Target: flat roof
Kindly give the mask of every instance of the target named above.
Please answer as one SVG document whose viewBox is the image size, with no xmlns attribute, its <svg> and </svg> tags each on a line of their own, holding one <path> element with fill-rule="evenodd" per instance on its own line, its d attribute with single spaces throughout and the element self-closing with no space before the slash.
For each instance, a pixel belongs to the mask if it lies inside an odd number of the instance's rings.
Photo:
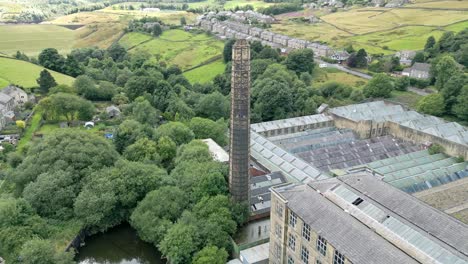
<svg viewBox="0 0 468 264">
<path fill-rule="evenodd" d="M 229 160 L 229 154 L 218 144 L 213 140 L 210 138 L 206 139 L 201 140 L 206 144 L 207 144 L 208 148 L 214 159 L 215 160 L 221 162 L 228 162 Z"/>
<path fill-rule="evenodd" d="M 240 259 L 244 258 L 247 262 L 248 263 L 257 263 L 261 261 L 264 261 L 269 259 L 269 242 L 263 244 L 261 244 L 254 247 L 250 248 L 240 251 Z"/>
</svg>

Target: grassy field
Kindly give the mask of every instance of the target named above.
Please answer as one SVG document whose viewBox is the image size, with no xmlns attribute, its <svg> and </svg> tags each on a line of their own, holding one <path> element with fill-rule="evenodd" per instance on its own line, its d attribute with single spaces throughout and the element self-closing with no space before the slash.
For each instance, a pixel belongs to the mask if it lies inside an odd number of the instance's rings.
<svg viewBox="0 0 468 264">
<path fill-rule="evenodd" d="M 0 89 L 9 85 L 10 82 L 4 79 L 0 78 Z"/>
<path fill-rule="evenodd" d="M 122 10 L 117 8 L 122 4 L 116 4 L 111 6 L 110 6 L 93 13 L 103 13 L 112 14 L 120 16 L 127 16 L 139 18 L 148 16 L 151 17 L 156 17 L 160 19 L 167 24 L 173 24 L 180 25 L 180 17 L 185 17 L 188 23 L 195 23 L 197 15 L 196 14 L 183 11 L 162 10 L 159 12 L 146 12 L 139 10 Z M 141 3 L 134 3 L 134 6 L 138 7 Z"/>
<path fill-rule="evenodd" d="M 333 68 L 326 68 L 322 69 L 316 68 L 318 69 L 314 69 L 313 82 L 314 85 L 321 85 L 324 83 L 333 81 L 345 84 L 354 87 L 358 87 L 362 86 L 367 83 L 367 80 L 347 73 L 338 70 Z"/>
<path fill-rule="evenodd" d="M 146 35 L 139 33 L 130 33 L 124 36 L 120 41 L 125 47 L 135 47 L 129 51 L 146 51 L 153 55 L 161 61 L 164 61 L 168 64 L 175 64 L 183 69 L 187 69 L 202 64 L 202 63 L 217 57 L 221 56 L 223 47 L 224 46 L 223 42 L 215 39 L 213 37 L 206 34 L 194 34 L 180 30 L 167 30 L 159 37 L 143 43 L 141 44 L 142 39 L 145 39 Z"/>
<path fill-rule="evenodd" d="M 218 60 L 214 62 L 198 68 L 188 71 L 183 74 L 191 83 L 207 83 L 213 80 L 215 76 L 224 72 L 225 68 L 226 65 L 224 64 L 223 60 Z"/>
<path fill-rule="evenodd" d="M 404 104 L 414 109 L 415 108 L 417 103 L 423 96 L 417 94 L 412 92 L 406 91 L 392 91 L 391 97 L 390 100 L 393 100 Z"/>
<path fill-rule="evenodd" d="M 407 7 L 423 7 L 419 9 L 399 8 L 394 9 L 384 8 L 356 8 L 345 11 L 326 14 L 322 11 L 315 11 L 293 12 L 277 16 L 281 23 L 272 25 L 272 31 L 308 40 L 325 42 L 334 47 L 338 48 L 343 47 L 350 43 L 356 48 L 363 48 L 371 54 L 381 53 L 386 54 L 391 54 L 403 49 L 416 50 L 423 48 L 428 36 L 440 37 L 444 31 L 451 31 L 458 32 L 468 27 L 468 12 L 457 9 L 468 8 L 468 1 L 435 1 L 429 2 L 417 1 L 417 4 L 407 5 Z M 324 21 L 316 24 L 301 22 L 293 18 L 307 17 L 313 14 Z M 448 8 L 454 10 L 433 10 L 424 8 Z"/>
<path fill-rule="evenodd" d="M 36 132 L 39 128 L 42 114 L 38 111 L 36 111 L 27 124 L 25 132 L 19 141 L 17 149 L 18 152 L 23 152 L 23 150 L 31 141 L 33 137 L 34 132 Z"/>
<path fill-rule="evenodd" d="M 4 54 L 11 55 L 15 53 L 19 50 L 24 52 L 29 55 L 36 55 L 45 48 L 50 48 L 48 47 L 56 48 L 62 52 L 69 52 L 74 44 L 75 36 L 75 31 L 60 26 L 52 25 L 0 25 L 0 52 Z"/>
<path fill-rule="evenodd" d="M 32 87 L 37 86 L 36 80 L 39 76 L 43 68 L 34 64 L 23 61 L 16 60 L 3 57 L 0 57 L 0 78 L 10 83 L 13 83 L 25 87 Z M 50 71 L 58 84 L 66 84 L 71 85 L 75 78 L 55 72 Z"/>
</svg>

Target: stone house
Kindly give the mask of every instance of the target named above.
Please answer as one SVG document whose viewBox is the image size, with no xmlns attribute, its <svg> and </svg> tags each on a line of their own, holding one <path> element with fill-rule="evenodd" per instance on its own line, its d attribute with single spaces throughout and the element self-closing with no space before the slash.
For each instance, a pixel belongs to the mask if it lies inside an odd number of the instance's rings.
<svg viewBox="0 0 468 264">
<path fill-rule="evenodd" d="M 201 28 L 207 31 L 212 31 L 213 29 L 213 23 L 211 21 L 207 20 L 201 20 L 200 25 Z"/>
<path fill-rule="evenodd" d="M 332 55 L 331 54 L 331 59 L 341 62 L 346 61 L 350 56 L 350 54 L 346 51 L 342 50 L 344 51 L 334 51 Z"/>
<path fill-rule="evenodd" d="M 403 50 L 398 52 L 394 55 L 400 59 L 400 64 L 407 66 L 410 66 L 412 62 L 412 60 L 415 56 L 416 55 L 416 51 L 408 50 Z"/>
<path fill-rule="evenodd" d="M 224 25 L 219 23 L 215 23 L 212 28 L 213 32 L 224 36 L 226 32 L 225 32 L 227 27 Z"/>
<path fill-rule="evenodd" d="M 5 88 L 1 90 L 1 93 L 8 95 L 12 97 L 13 97 L 15 107 L 17 105 L 22 105 L 28 101 L 28 97 L 27 93 L 23 90 L 15 86 L 11 85 L 10 85 Z"/>
<path fill-rule="evenodd" d="M 288 42 L 290 38 L 286 36 L 279 34 L 274 34 L 272 42 L 273 42 L 280 45 L 284 46 L 288 46 Z"/>
<path fill-rule="evenodd" d="M 226 38 L 235 38 L 235 36 L 237 32 L 235 30 L 228 28 L 226 28 L 224 36 L 225 34 Z"/>
<path fill-rule="evenodd" d="M 407 76 L 412 78 L 423 79 L 428 79 L 430 76 L 430 69 L 431 65 L 426 63 L 415 63 L 412 67 L 404 69 L 402 73 L 403 76 Z"/>
<path fill-rule="evenodd" d="M 269 31 L 266 30 L 262 32 L 261 35 L 261 39 L 267 41 L 272 42 L 273 40 L 274 33 L 273 33 Z"/>
<path fill-rule="evenodd" d="M 289 48 L 298 49 L 303 49 L 307 47 L 308 41 L 299 39 L 291 38 L 288 42 L 288 46 Z"/>
<path fill-rule="evenodd" d="M 260 38 L 263 31 L 261 28 L 253 27 L 251 29 L 250 27 L 249 35 L 251 35 L 251 36 Z"/>
</svg>

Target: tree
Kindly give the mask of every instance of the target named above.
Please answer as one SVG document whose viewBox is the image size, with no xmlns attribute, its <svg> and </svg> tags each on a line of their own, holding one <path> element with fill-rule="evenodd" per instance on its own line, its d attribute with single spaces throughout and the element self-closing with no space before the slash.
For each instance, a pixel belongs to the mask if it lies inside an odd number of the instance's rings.
<svg viewBox="0 0 468 264">
<path fill-rule="evenodd" d="M 446 106 L 446 109 L 450 112 L 451 112 L 453 105 L 457 102 L 457 98 L 461 91 L 463 86 L 467 83 L 468 83 L 468 77 L 464 75 L 464 74 L 460 72 L 460 73 L 454 75 L 450 77 L 450 78 L 444 86 L 440 93 L 443 95 Z"/>
<path fill-rule="evenodd" d="M 30 182 L 34 181 L 42 174 L 61 170 L 72 172 L 75 183 L 90 173 L 103 167 L 113 165 L 119 155 L 114 149 L 103 137 L 85 131 L 69 130 L 59 130 L 47 136 L 47 137 L 29 149 L 28 154 L 22 163 L 15 170 L 12 178 L 20 191 Z"/>
<path fill-rule="evenodd" d="M 136 98 L 140 96 L 142 96 L 146 93 L 152 94 L 157 88 L 158 86 L 158 79 L 154 77 L 140 76 L 133 76 L 126 82 L 125 86 L 126 94 L 130 100 L 134 100 Z"/>
<path fill-rule="evenodd" d="M 468 44 L 463 44 L 457 52 L 456 54 L 456 58 L 458 62 L 466 67 L 468 67 Z"/>
<path fill-rule="evenodd" d="M 72 86 L 67 85 L 63 84 L 59 84 L 61 85 L 58 85 L 49 89 L 49 94 L 64 93 L 76 94 L 77 93 L 75 88 Z"/>
<path fill-rule="evenodd" d="M 66 118 L 68 122 L 79 119 L 83 120 L 87 120 L 91 119 L 95 111 L 94 106 L 92 103 L 78 96 L 72 94 L 62 93 L 58 93 L 50 96 L 40 101 L 39 107 L 45 114 L 49 119 L 61 117 L 62 116 Z"/>
<path fill-rule="evenodd" d="M 132 210 L 136 207 L 137 203 L 145 197 L 147 193 L 168 184 L 168 180 L 166 171 L 154 165 L 133 162 L 122 160 L 118 160 L 113 167 L 107 167 L 95 172 L 91 175 L 75 201 L 74 206 L 75 215 L 83 222 L 86 227 L 101 231 L 127 220 L 130 216 Z"/>
<path fill-rule="evenodd" d="M 418 51 L 415 55 L 413 59 L 412 58 L 412 63 L 411 63 L 412 65 L 417 62 L 422 63 L 424 63 L 426 61 L 426 57 L 424 52 Z"/>
<path fill-rule="evenodd" d="M 153 36 L 157 37 L 161 35 L 163 31 L 161 25 L 157 23 L 152 27 L 151 32 Z"/>
<path fill-rule="evenodd" d="M 310 49 L 299 49 L 291 52 L 288 56 L 284 63 L 286 65 L 287 69 L 291 70 L 299 74 L 303 72 L 313 73 L 312 72 L 312 71 L 314 67 L 314 55 L 312 50 Z"/>
<path fill-rule="evenodd" d="M 147 124 L 152 126 L 156 124 L 159 119 L 159 115 L 157 110 L 144 98 L 142 97 L 138 97 L 131 105 L 132 111 L 132 115 L 135 119 L 136 120 L 142 124 Z"/>
<path fill-rule="evenodd" d="M 223 51 L 223 59 L 225 63 L 226 63 L 232 60 L 232 49 L 234 45 L 235 41 L 235 39 L 230 39 L 225 42 L 225 43 Z"/>
<path fill-rule="evenodd" d="M 356 67 L 360 68 L 364 68 L 367 67 L 367 52 L 363 49 L 361 49 L 357 52 L 356 57 Z"/>
<path fill-rule="evenodd" d="M 192 255 L 198 250 L 199 246 L 202 242 L 199 236 L 199 232 L 196 226 L 192 224 L 177 223 L 170 228 L 162 241 L 159 246 L 159 248 L 164 256 L 173 264 L 183 264 L 190 263 Z"/>
<path fill-rule="evenodd" d="M 265 46 L 260 52 L 258 55 L 258 58 L 261 59 L 270 59 L 275 61 L 278 62 L 280 58 L 280 55 L 277 50 L 272 48 L 269 46 Z"/>
<path fill-rule="evenodd" d="M 221 249 L 215 246 L 209 246 L 205 247 L 200 251 L 196 253 L 193 259 L 192 264 L 222 264 L 226 263 L 228 255 L 227 251 L 225 249 L 221 248 Z"/>
<path fill-rule="evenodd" d="M 187 24 L 186 19 L 185 17 L 181 17 L 180 20 L 180 22 L 181 26 L 185 26 Z"/>
<path fill-rule="evenodd" d="M 174 158 L 176 157 L 177 147 L 176 143 L 170 138 L 166 136 L 162 136 L 158 141 L 157 148 L 158 153 L 162 160 L 162 164 L 163 164 L 165 168 L 170 168 L 172 164 Z"/>
<path fill-rule="evenodd" d="M 67 58 L 64 63 L 63 67 L 63 71 L 64 73 L 73 77 L 76 77 L 84 73 L 84 72 L 80 64 L 79 63 L 73 56 L 69 55 L 68 54 Z"/>
<path fill-rule="evenodd" d="M 157 144 L 153 141 L 152 141 L 147 138 L 141 138 L 131 145 L 126 148 L 123 155 L 127 160 L 133 161 L 137 161 L 147 163 L 159 164 L 161 159 L 157 151 Z"/>
<path fill-rule="evenodd" d="M 375 98 L 380 97 L 386 98 L 390 97 L 391 93 L 393 89 L 393 83 L 390 77 L 383 73 L 380 73 L 373 76 L 373 77 L 364 88 L 363 92 L 366 97 L 371 97 Z"/>
<path fill-rule="evenodd" d="M 20 256 L 26 263 L 31 264 L 71 264 L 75 263 L 73 259 L 74 256 L 72 252 L 56 251 L 54 246 L 51 242 L 47 240 L 38 239 L 34 239 L 25 243 L 22 247 L 20 252 Z"/>
<path fill-rule="evenodd" d="M 190 142 L 194 137 L 194 133 L 187 126 L 182 123 L 178 122 L 169 122 L 158 127 L 155 132 L 155 138 L 158 140 L 163 137 L 166 136 L 170 138 L 179 146 L 186 143 Z"/>
<path fill-rule="evenodd" d="M 222 146 L 227 145 L 227 139 L 226 135 L 227 131 L 227 126 L 221 118 L 218 122 L 211 121 L 213 120 L 198 117 L 194 117 L 196 118 L 191 119 L 189 124 L 189 128 L 194 132 L 195 138 L 199 139 L 203 139 L 210 138 L 212 139 Z"/>
<path fill-rule="evenodd" d="M 186 193 L 177 187 L 170 186 L 166 186 L 150 192 L 146 196 L 138 205 L 132 214 L 130 223 L 137 231 L 140 237 L 145 241 L 152 243 L 156 246 L 160 243 L 167 231 L 187 207 L 189 201 Z"/>
<path fill-rule="evenodd" d="M 259 121 L 267 121 L 285 118 L 293 111 L 294 99 L 291 88 L 285 83 L 276 81 L 269 78 L 261 80 L 257 80 L 254 84 L 252 91 L 252 95 L 253 107 L 252 112 L 255 118 Z"/>
<path fill-rule="evenodd" d="M 403 77 L 395 79 L 394 85 L 394 89 L 398 91 L 407 91 L 409 86 L 410 86 L 410 78 L 406 76 L 403 76 Z"/>
<path fill-rule="evenodd" d="M 73 84 L 73 86 L 76 90 L 78 94 L 90 100 L 96 99 L 99 97 L 98 92 L 98 90 L 95 83 L 93 79 L 86 75 L 81 75 L 76 78 Z"/>
<path fill-rule="evenodd" d="M 107 49 L 107 52 L 111 58 L 115 61 L 122 61 L 125 56 L 127 53 L 124 47 L 122 46 L 117 42 L 113 44 Z"/>
<path fill-rule="evenodd" d="M 77 196 L 79 189 L 78 183 L 80 183 L 79 179 L 75 179 L 70 171 L 57 170 L 53 172 L 47 172 L 39 175 L 35 181 L 28 184 L 23 192 L 23 196 L 36 210 L 41 216 L 62 220 L 66 220 L 73 216 L 73 201 Z"/>
<path fill-rule="evenodd" d="M 42 93 L 47 94 L 50 88 L 57 86 L 57 84 L 53 76 L 45 69 L 40 72 L 40 76 L 39 77 L 36 81 L 39 86 Z"/>
<path fill-rule="evenodd" d="M 229 100 L 219 92 L 216 92 L 203 96 L 195 106 L 195 110 L 198 116 L 209 118 L 213 120 L 217 120 L 221 118 L 228 118 L 229 116 L 230 107 Z"/>
<path fill-rule="evenodd" d="M 454 43 L 454 33 L 451 31 L 446 31 L 440 38 L 438 43 L 441 52 L 447 52 L 452 51 L 452 47 Z"/>
<path fill-rule="evenodd" d="M 135 120 L 127 119 L 118 126 L 115 132 L 114 137 L 114 142 L 116 149 L 119 153 L 123 153 L 126 147 L 134 143 L 139 139 L 147 136 L 144 130 L 144 126 Z"/>
<path fill-rule="evenodd" d="M 428 38 L 424 47 L 424 51 L 428 52 L 432 52 L 431 51 L 434 47 L 436 43 L 436 41 L 434 37 L 435 36 L 432 36 L 428 37 Z"/>
<path fill-rule="evenodd" d="M 468 85 L 464 85 L 460 93 L 454 106 L 453 107 L 453 111 L 457 116 L 463 120 L 468 121 Z"/>
<path fill-rule="evenodd" d="M 16 123 L 16 125 L 19 129 L 24 130 L 26 127 L 26 122 L 22 120 L 17 120 Z"/>
<path fill-rule="evenodd" d="M 39 64 L 45 67 L 54 71 L 62 72 L 62 71 L 65 61 L 64 57 L 59 54 L 56 48 L 46 48 L 38 55 Z"/>
<path fill-rule="evenodd" d="M 445 85 L 452 76 L 456 75 L 459 71 L 456 61 L 451 56 L 447 55 L 441 57 L 435 65 L 434 74 L 434 76 L 436 80 L 435 86 L 439 91 L 443 89 Z"/>
<path fill-rule="evenodd" d="M 169 101 L 172 96 L 175 96 L 175 93 L 173 87 L 175 84 L 170 85 L 172 84 L 166 81 L 162 80 L 157 82 L 157 84 L 156 88 L 153 93 L 153 105 L 158 109 L 164 112 L 168 106 Z M 171 79 L 174 75 L 173 75 L 169 78 Z"/>
<path fill-rule="evenodd" d="M 444 99 L 442 95 L 438 93 L 434 94 L 431 94 L 424 97 L 418 101 L 417 106 L 417 110 L 423 113 L 431 115 L 440 116 L 445 113 L 445 104 Z"/>
</svg>

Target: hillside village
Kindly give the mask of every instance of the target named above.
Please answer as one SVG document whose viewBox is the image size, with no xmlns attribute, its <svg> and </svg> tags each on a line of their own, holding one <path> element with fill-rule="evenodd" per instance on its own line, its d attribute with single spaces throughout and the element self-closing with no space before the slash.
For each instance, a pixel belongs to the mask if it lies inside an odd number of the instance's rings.
<svg viewBox="0 0 468 264">
<path fill-rule="evenodd" d="M 0 0 L 0 264 L 106 264 L 143 263 L 166 264 L 297 264 L 468 263 L 468 1 L 346 0 L 289 1 L 247 0 L 214 1 L 40 0 Z"/>
</svg>

